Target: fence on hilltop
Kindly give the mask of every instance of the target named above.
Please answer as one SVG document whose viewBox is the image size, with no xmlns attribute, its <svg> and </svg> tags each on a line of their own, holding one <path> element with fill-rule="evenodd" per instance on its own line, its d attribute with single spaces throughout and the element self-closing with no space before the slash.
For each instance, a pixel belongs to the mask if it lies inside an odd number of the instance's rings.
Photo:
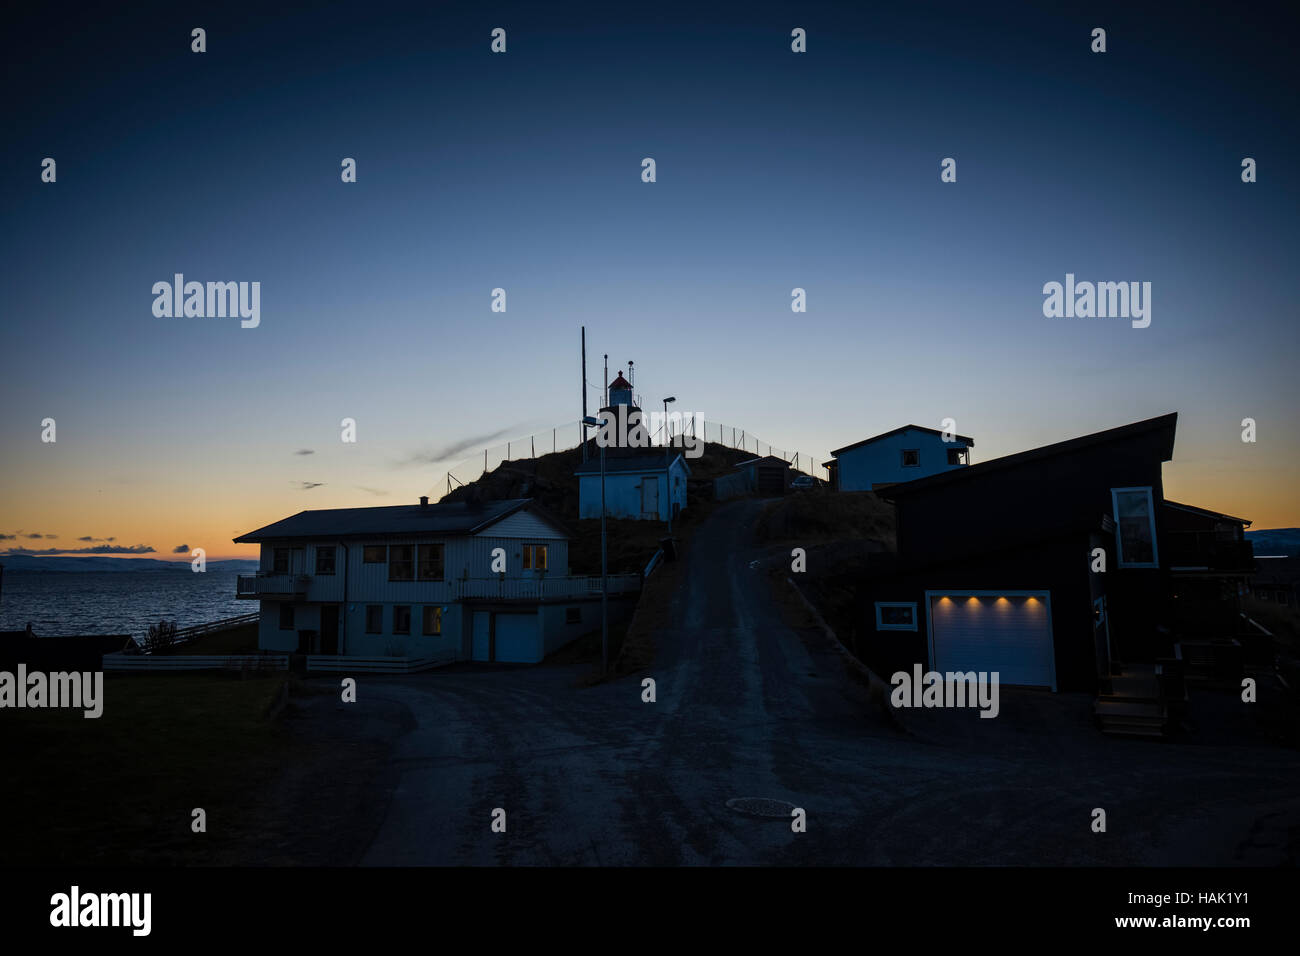
<svg viewBox="0 0 1300 956">
<path fill-rule="evenodd" d="M 482 477 L 507 462 L 534 459 L 541 455 L 579 448 L 583 439 L 581 421 L 575 421 L 487 448 L 447 469 L 443 481 L 439 483 L 444 497 L 455 488 Z M 825 481 L 829 478 L 824 462 L 804 453 L 787 451 L 773 446 L 742 428 L 701 420 L 698 431 L 694 416 L 683 416 L 680 422 L 686 434 L 725 446 L 754 452 L 755 457 L 775 456 L 790 463 L 792 468 Z M 665 443 L 663 436 L 651 436 L 655 447 L 662 447 Z M 670 419 L 667 434 L 668 442 L 681 435 L 671 431 L 672 423 Z"/>
</svg>

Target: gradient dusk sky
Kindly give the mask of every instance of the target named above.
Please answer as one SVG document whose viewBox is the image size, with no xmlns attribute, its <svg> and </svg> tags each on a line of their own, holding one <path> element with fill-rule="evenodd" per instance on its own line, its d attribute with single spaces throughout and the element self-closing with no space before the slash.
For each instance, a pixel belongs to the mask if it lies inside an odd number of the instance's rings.
<svg viewBox="0 0 1300 956">
<path fill-rule="evenodd" d="M 648 407 L 673 394 L 679 409 L 742 427 L 779 447 L 816 455 L 909 422 L 938 428 L 945 417 L 975 439 L 975 462 L 1177 410 L 1180 431 L 1165 477 L 1168 497 L 1252 519 L 1256 528 L 1300 526 L 1300 457 L 1294 432 L 1300 387 L 1294 26 L 1264 6 L 1133 11 L 1128 3 L 994 11 L 958 5 L 658 4 L 346 4 L 278 11 L 222 5 L 115 8 L 112 20 L 30 11 L 7 31 L 0 436 L 0 531 L 4 548 L 91 547 L 79 537 L 151 546 L 163 558 L 183 542 L 216 558 L 254 555 L 231 538 L 302 509 L 404 503 L 440 491 L 444 469 L 486 445 L 579 418 L 579 326 L 586 324 L 593 399 L 606 351 L 614 374 L 632 357 Z M 151 286 L 180 272 L 189 280 L 261 282 L 261 326 L 243 330 L 237 318 L 155 318 Z M 1070 274 L 1089 281 L 1150 281 L 1153 320 L 1044 318 L 1042 285 Z M 458 444 L 468 448 L 442 464 L 409 460 Z M 507 29 L 508 53 L 489 52 L 492 28 Z M 340 442 L 341 418 L 357 420 L 358 443 Z M 1258 183 L 1241 182 L 1242 157 L 1258 160 Z M 940 183 L 942 158 L 957 159 L 958 182 Z M 194 26 L 207 29 L 207 53 L 189 52 Z M 807 29 L 808 53 L 791 53 L 792 28 Z M 808 313 L 791 313 L 792 288 L 807 289 Z M 357 159 L 358 182 L 340 182 L 342 158 Z M 492 288 L 506 288 L 508 312 L 490 312 Z M 1089 52 L 1095 26 L 1107 29 L 1108 52 Z M 657 183 L 641 182 L 641 158 L 657 160 Z M 39 181 L 45 156 L 57 159 L 57 183 Z M 1258 443 L 1241 442 L 1244 417 L 1258 421 Z M 44 418 L 57 420 L 57 443 L 40 441 Z"/>
</svg>

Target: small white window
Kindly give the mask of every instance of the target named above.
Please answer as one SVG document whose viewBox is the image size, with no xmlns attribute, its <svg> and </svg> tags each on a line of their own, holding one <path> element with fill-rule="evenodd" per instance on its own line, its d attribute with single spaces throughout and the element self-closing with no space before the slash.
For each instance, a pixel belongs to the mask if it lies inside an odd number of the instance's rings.
<svg viewBox="0 0 1300 956">
<path fill-rule="evenodd" d="M 917 604 L 913 602 L 875 602 L 876 628 L 882 631 L 917 631 Z"/>
</svg>

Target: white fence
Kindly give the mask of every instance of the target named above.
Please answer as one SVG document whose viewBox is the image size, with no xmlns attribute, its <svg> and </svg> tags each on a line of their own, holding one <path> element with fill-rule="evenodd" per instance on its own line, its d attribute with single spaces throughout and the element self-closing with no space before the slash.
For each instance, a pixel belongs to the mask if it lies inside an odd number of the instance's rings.
<svg viewBox="0 0 1300 956">
<path fill-rule="evenodd" d="M 338 655 L 307 655 L 307 670 L 320 672 L 408 673 L 416 673 L 452 663 L 457 659 L 455 652 L 448 650 L 430 657 L 369 657 Z"/>
<path fill-rule="evenodd" d="M 227 670 L 282 671 L 288 669 L 289 655 L 264 654 L 246 655 L 189 655 L 183 654 L 165 655 L 128 654 L 121 652 L 103 654 L 103 671 L 171 672 L 199 670 Z"/>
</svg>

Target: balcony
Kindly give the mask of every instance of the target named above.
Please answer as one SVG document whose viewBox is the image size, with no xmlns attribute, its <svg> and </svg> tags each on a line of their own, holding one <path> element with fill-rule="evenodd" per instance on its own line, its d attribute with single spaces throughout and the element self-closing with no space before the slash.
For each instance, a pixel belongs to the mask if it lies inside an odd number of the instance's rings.
<svg viewBox="0 0 1300 956">
<path fill-rule="evenodd" d="M 1170 570 L 1197 573 L 1252 574 L 1255 568 L 1252 542 L 1221 537 L 1215 532 L 1168 532 L 1160 541 L 1161 559 Z"/>
<path fill-rule="evenodd" d="M 601 576 L 543 576 L 532 578 L 462 578 L 448 581 L 453 600 L 472 599 L 521 600 L 571 599 L 601 596 Z M 609 594 L 625 594 L 637 592 L 641 585 L 641 575 L 634 573 L 607 576 Z"/>
<path fill-rule="evenodd" d="M 259 571 L 252 575 L 239 575 L 237 582 L 237 597 L 243 599 L 266 600 L 299 600 L 306 596 L 311 580 L 310 575 L 268 571 Z"/>
</svg>

